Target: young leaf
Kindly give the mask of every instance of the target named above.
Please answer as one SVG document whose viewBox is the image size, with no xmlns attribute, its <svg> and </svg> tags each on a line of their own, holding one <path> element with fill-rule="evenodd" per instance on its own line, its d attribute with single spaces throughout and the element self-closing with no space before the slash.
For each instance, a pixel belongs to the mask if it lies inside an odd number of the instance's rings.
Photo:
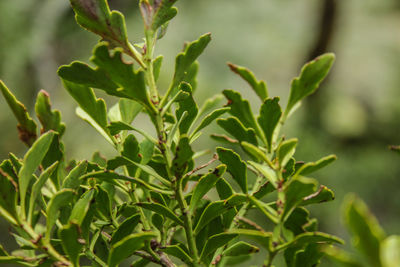
<svg viewBox="0 0 400 267">
<path fill-rule="evenodd" d="M 258 122 L 260 126 L 263 131 L 268 144 L 267 144 L 269 152 L 272 149 L 274 132 L 280 120 L 282 113 L 281 108 L 279 104 L 279 97 L 271 98 L 265 100 L 262 105 L 260 109 L 260 115 L 258 118 Z"/>
<path fill-rule="evenodd" d="M 259 252 L 259 248 L 243 241 L 239 241 L 228 248 L 223 252 L 223 255 L 226 256 L 235 256 L 246 255 Z"/>
<path fill-rule="evenodd" d="M 257 135 L 261 136 L 261 132 L 259 130 L 258 126 L 251 110 L 250 105 L 248 101 L 244 99 L 242 99 L 242 97 L 239 93 L 232 90 L 224 90 L 223 93 L 227 99 L 228 101 L 227 105 L 225 106 L 231 107 L 229 113 L 238 118 L 239 120 L 245 127 L 254 129 L 256 131 Z"/>
<path fill-rule="evenodd" d="M 38 118 L 42 125 L 41 133 L 47 132 L 47 131 L 52 130 L 57 131 L 61 137 L 65 130 L 65 124 L 61 122 L 61 116 L 60 111 L 56 110 L 52 111 L 51 106 L 49 95 L 46 91 L 42 90 L 38 94 L 35 106 L 35 111 Z"/>
<path fill-rule="evenodd" d="M 268 94 L 267 87 L 264 81 L 258 81 L 252 72 L 248 69 L 247 68 L 232 64 L 233 63 L 228 63 L 229 68 L 235 73 L 237 74 L 248 83 L 261 100 L 261 101 L 265 101 L 263 100 L 268 97 Z"/>
<path fill-rule="evenodd" d="M 147 232 L 143 233 L 133 234 L 127 236 L 121 240 L 116 243 L 112 245 L 108 260 L 108 267 L 116 267 L 122 261 L 126 258 L 130 256 L 136 251 L 140 249 L 144 246 L 144 242 L 156 237 L 157 235 L 152 232 Z"/>
<path fill-rule="evenodd" d="M 154 1 L 152 5 L 146 0 L 142 0 L 140 3 L 140 7 L 142 15 L 146 28 L 151 30 L 155 32 L 158 28 L 163 26 L 177 14 L 177 9 L 173 5 L 177 0 L 162 0 Z"/>
<path fill-rule="evenodd" d="M 114 232 L 112 236 L 110 244 L 111 246 L 116 243 L 123 239 L 126 236 L 130 235 L 139 223 L 140 221 L 140 214 L 136 214 L 124 220 Z"/>
<path fill-rule="evenodd" d="M 252 204 L 259 210 L 269 219 L 274 223 L 277 224 L 279 223 L 279 220 L 275 213 L 276 213 L 273 209 L 269 208 L 267 208 L 268 206 L 263 205 L 263 202 L 259 201 L 259 200 L 252 196 L 249 197 L 249 198 Z"/>
<path fill-rule="evenodd" d="M 51 230 L 56 221 L 58 217 L 59 211 L 63 206 L 66 206 L 70 204 L 73 199 L 75 192 L 71 189 L 63 189 L 59 191 L 58 191 L 50 200 L 46 210 L 47 218 L 46 226 L 47 228 L 46 235 L 46 239 L 50 241 L 50 238 Z"/>
<path fill-rule="evenodd" d="M 198 183 L 193 190 L 193 194 L 190 203 L 190 205 L 189 209 L 192 213 L 197 206 L 198 201 L 212 188 L 213 188 L 216 183 L 225 172 L 226 168 L 226 165 L 221 165 L 216 168 L 214 172 L 210 173 L 207 174 L 201 177 Z"/>
<path fill-rule="evenodd" d="M 219 117 L 229 110 L 229 108 L 221 108 L 215 110 L 206 116 L 191 134 L 191 140 L 195 134 L 201 130 L 206 127 Z"/>
<path fill-rule="evenodd" d="M 224 99 L 224 97 L 222 94 L 218 94 L 208 99 L 203 103 L 203 104 L 200 109 L 198 115 L 199 118 L 205 115 L 210 113 L 213 109 L 218 108 Z"/>
<path fill-rule="evenodd" d="M 230 241 L 238 236 L 238 234 L 232 233 L 221 233 L 212 236 L 208 239 L 202 251 L 200 256 L 200 260 L 203 260 L 210 254 L 220 247 L 224 246 L 225 245 Z"/>
<path fill-rule="evenodd" d="M 159 76 L 163 60 L 163 56 L 161 55 L 157 57 L 153 60 L 153 69 L 154 77 L 155 81 L 157 81 Z"/>
<path fill-rule="evenodd" d="M 142 203 L 136 203 L 136 205 L 145 209 L 147 209 L 160 214 L 170 219 L 175 222 L 179 225 L 184 225 L 183 221 L 179 218 L 175 214 L 173 211 L 166 207 L 160 204 L 156 203 L 144 202 L 140 202 Z"/>
<path fill-rule="evenodd" d="M 344 241 L 341 239 L 332 235 L 320 232 L 307 232 L 298 235 L 291 241 L 283 244 L 277 247 L 276 246 L 276 250 L 281 250 L 291 246 L 301 246 L 306 244 L 315 243 L 331 243 L 344 244 Z"/>
<path fill-rule="evenodd" d="M 220 199 L 222 200 L 228 198 L 234 194 L 234 192 L 232 188 L 229 184 L 225 179 L 221 177 L 216 183 L 216 189 Z"/>
<path fill-rule="evenodd" d="M 37 137 L 37 126 L 35 122 L 31 118 L 24 105 L 20 102 L 15 97 L 0 79 L 0 89 L 4 97 L 15 116 L 18 122 L 17 128 L 19 133 L 19 139 L 23 142 L 30 147 L 33 144 Z"/>
<path fill-rule="evenodd" d="M 185 82 L 182 82 L 179 86 L 179 90 L 186 92 L 190 94 L 190 96 L 185 98 L 179 102 L 179 107 L 176 111 L 176 117 L 178 120 L 182 117 L 184 112 L 186 111 L 188 115 L 182 121 L 179 126 L 180 134 L 184 134 L 188 132 L 188 131 L 195 119 L 198 113 L 198 108 L 196 103 L 193 98 L 192 94 L 192 90 L 191 85 Z"/>
<path fill-rule="evenodd" d="M 203 35 L 197 40 L 187 44 L 183 52 L 179 53 L 176 58 L 175 71 L 172 83 L 170 88 L 176 88 L 183 80 L 184 82 L 188 70 L 191 66 L 204 50 L 210 41 L 212 36 L 208 33 Z"/>
<path fill-rule="evenodd" d="M 345 222 L 352 235 L 354 246 L 359 250 L 372 266 L 381 266 L 380 257 L 381 243 L 385 237 L 385 233 L 372 213 L 368 209 L 364 202 L 353 195 L 349 195 L 345 200 Z"/>
<path fill-rule="evenodd" d="M 305 163 L 307 164 L 302 165 L 298 171 L 296 172 L 300 175 L 307 175 L 316 171 L 330 164 L 336 160 L 338 158 L 334 155 L 329 155 L 315 162 Z"/>
<path fill-rule="evenodd" d="M 75 16 L 77 23 L 86 29 L 92 32 L 101 36 L 105 40 L 109 41 L 114 44 L 112 45 L 126 47 L 128 43 L 124 16 L 120 12 L 116 11 L 111 12 L 109 8 L 106 0 L 70 0 L 73 9 L 74 9 L 76 16 Z"/>
<path fill-rule="evenodd" d="M 217 150 L 218 155 L 221 162 L 227 165 L 227 171 L 231 174 L 232 178 L 236 181 L 242 190 L 242 192 L 246 193 L 248 192 L 247 185 L 247 166 L 245 162 L 241 160 L 240 156 L 232 150 L 228 149 L 225 149 L 221 147 L 218 147 Z"/>
<path fill-rule="evenodd" d="M 309 95 L 315 92 L 319 85 L 328 73 L 333 63 L 335 58 L 334 54 L 330 53 L 327 53 L 320 56 L 306 64 L 302 69 L 299 77 L 293 79 L 291 86 L 290 94 L 287 106 L 285 112 L 284 116 L 287 117 L 294 106 L 304 98 Z"/>
<path fill-rule="evenodd" d="M 240 143 L 242 144 L 241 145 L 245 152 L 246 152 L 254 158 L 262 162 L 268 163 L 269 167 L 273 168 L 274 166 L 267 156 L 265 152 L 260 149 L 259 147 L 244 141 Z"/>
<path fill-rule="evenodd" d="M 35 171 L 39 166 L 44 158 L 49 148 L 56 133 L 51 131 L 42 135 L 39 139 L 34 142 L 28 152 L 24 155 L 23 165 L 18 174 L 19 180 L 19 185 L 21 204 L 21 210 L 24 217 L 25 215 L 25 200 L 27 192 L 28 187 Z"/>
<path fill-rule="evenodd" d="M 62 188 L 70 188 L 75 190 L 78 189 L 81 183 L 80 177 L 86 173 L 88 165 L 88 162 L 86 161 L 82 161 L 73 169 L 70 172 L 64 180 L 63 183 Z"/>
<path fill-rule="evenodd" d="M 250 143 L 254 145 L 257 145 L 257 139 L 255 133 L 255 131 L 251 128 L 245 128 L 245 126 L 240 122 L 238 118 L 234 117 L 228 117 L 230 118 L 223 119 L 219 119 L 217 120 L 217 124 L 240 142 L 246 142 Z"/>
<path fill-rule="evenodd" d="M 82 224 L 85 218 L 87 213 L 88 213 L 91 202 L 94 196 L 95 190 L 91 189 L 89 191 L 85 192 L 81 198 L 77 201 L 72 210 L 70 216 L 69 221 L 75 223 L 79 226 Z"/>
<path fill-rule="evenodd" d="M 294 155 L 296 146 L 297 146 L 298 141 L 297 138 L 293 138 L 282 142 L 279 146 L 277 150 L 277 156 L 280 166 L 283 167 L 287 164 L 291 157 Z"/>
<path fill-rule="evenodd" d="M 66 226 L 60 229 L 59 234 L 63 248 L 66 253 L 69 257 L 74 266 L 79 266 L 79 257 L 85 242 L 81 237 L 80 231 L 81 233 L 81 231 L 78 225 L 73 223 L 71 223 Z"/>
</svg>

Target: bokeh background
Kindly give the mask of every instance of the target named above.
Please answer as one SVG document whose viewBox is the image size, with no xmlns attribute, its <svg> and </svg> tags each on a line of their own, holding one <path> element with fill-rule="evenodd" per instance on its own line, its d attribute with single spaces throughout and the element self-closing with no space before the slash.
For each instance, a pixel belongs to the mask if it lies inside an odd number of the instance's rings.
<svg viewBox="0 0 400 267">
<path fill-rule="evenodd" d="M 246 84 L 231 72 L 226 65 L 228 61 L 251 68 L 258 78 L 266 80 L 271 96 L 281 96 L 281 102 L 286 103 L 291 79 L 296 76 L 305 62 L 326 51 L 334 52 L 337 57 L 333 70 L 318 92 L 306 101 L 297 114 L 290 119 L 284 130 L 288 137 L 298 136 L 300 140 L 296 158 L 308 161 L 313 161 L 332 153 L 338 155 L 338 161 L 314 175 L 320 182 L 335 190 L 336 200 L 312 209 L 313 213 L 320 221 L 321 230 L 347 238 L 347 234 L 342 222 L 340 209 L 343 198 L 348 192 L 355 192 L 364 199 L 378 218 L 388 234 L 400 233 L 400 162 L 398 156 L 387 148 L 391 144 L 400 144 L 400 2 L 396 0 L 315 0 L 182 0 L 177 3 L 180 13 L 170 24 L 167 35 L 160 40 L 156 52 L 165 56 L 159 83 L 159 88 L 166 88 L 172 76 L 175 56 L 181 49 L 185 41 L 193 40 L 205 32 L 212 32 L 213 40 L 200 59 L 200 72 L 198 78 L 198 87 L 195 97 L 201 102 L 211 95 L 228 88 L 238 90 L 253 104 L 253 111 L 258 112 L 259 102 Z M 53 106 L 62 111 L 63 119 L 68 126 L 64 138 L 68 158 L 88 159 L 97 150 L 106 155 L 112 155 L 111 147 L 89 126 L 74 115 L 75 104 L 62 87 L 56 73 L 57 67 L 77 59 L 88 61 L 93 47 L 98 40 L 96 36 L 83 30 L 77 25 L 67 0 L 0 0 L 0 77 L 16 95 L 32 112 L 36 95 L 41 88 L 50 93 Z M 9 150 L 21 157 L 27 149 L 17 139 L 16 123 L 4 100 L 0 97 L 0 159 L 6 158 Z M 137 0 L 109 0 L 111 7 L 122 11 L 126 17 L 130 40 L 134 42 L 141 42 L 143 25 L 137 7 Z M 212 148 L 217 144 L 203 135 L 199 146 Z M 150 129 L 144 116 L 135 121 L 137 127 Z M 9 242 L 6 236 L 7 226 L 4 222 L 0 232 L 0 239 Z M 115 100 L 108 98 L 109 107 Z M 210 131 L 219 131 L 215 126 Z"/>
</svg>

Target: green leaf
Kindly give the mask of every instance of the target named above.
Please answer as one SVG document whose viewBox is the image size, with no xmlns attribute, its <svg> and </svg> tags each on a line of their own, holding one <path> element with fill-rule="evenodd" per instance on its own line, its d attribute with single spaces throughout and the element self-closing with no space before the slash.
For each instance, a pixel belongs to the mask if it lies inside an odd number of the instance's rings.
<svg viewBox="0 0 400 267">
<path fill-rule="evenodd" d="M 42 125 L 41 133 L 47 132 L 47 131 L 52 130 L 57 131 L 61 137 L 65 130 L 65 124 L 61 122 L 61 116 L 60 111 L 56 110 L 52 111 L 51 106 L 49 95 L 46 91 L 42 90 L 38 94 L 36 102 L 35 107 L 36 114 L 38 118 Z"/>
<path fill-rule="evenodd" d="M 120 12 L 116 11 L 110 11 L 106 0 L 70 0 L 72 7 L 74 10 L 76 15 L 75 16 L 77 23 L 89 31 L 101 36 L 105 40 L 112 42 L 116 46 L 120 46 L 125 47 L 128 43 L 125 22 L 124 16 Z"/>
<path fill-rule="evenodd" d="M 201 253 L 200 260 L 203 260 L 210 254 L 220 247 L 224 246 L 225 245 L 230 241 L 238 236 L 238 234 L 232 233 L 220 233 L 209 237 Z"/>
<path fill-rule="evenodd" d="M 298 142 L 297 138 L 293 138 L 282 142 L 279 146 L 277 150 L 277 156 L 279 163 L 282 168 L 286 165 L 292 156 L 294 155 L 296 147 Z"/>
<path fill-rule="evenodd" d="M 44 171 L 33 185 L 32 187 L 30 200 L 29 203 L 29 213 L 28 222 L 31 222 L 31 216 L 33 215 L 35 203 L 39 196 L 42 188 L 48 179 L 58 167 L 59 162 L 58 161 L 49 167 Z"/>
<path fill-rule="evenodd" d="M 194 231 L 196 235 L 208 224 L 212 221 L 212 220 L 228 211 L 234 207 L 234 205 L 239 205 L 243 203 L 239 201 L 235 201 L 237 200 L 237 195 L 232 195 L 231 197 L 226 200 L 222 200 L 213 202 L 208 205 L 204 210 L 201 215 L 195 228 Z M 246 201 L 246 197 L 240 197 L 239 196 L 239 200 Z"/>
<path fill-rule="evenodd" d="M 183 221 L 171 210 L 165 206 L 158 203 L 142 202 L 140 203 L 136 203 L 136 205 L 145 209 L 147 209 L 162 215 L 170 219 L 179 225 L 184 225 Z"/>
<path fill-rule="evenodd" d="M 324 255 L 319 249 L 319 244 L 313 243 L 306 245 L 305 250 L 301 250 L 297 251 L 294 266 L 297 267 L 310 267 L 319 266 L 320 262 L 320 260 Z"/>
<path fill-rule="evenodd" d="M 19 187 L 21 203 L 21 210 L 24 217 L 25 215 L 25 200 L 27 192 L 28 187 L 35 171 L 39 166 L 44 158 L 49 148 L 56 133 L 51 131 L 42 135 L 39 139 L 34 142 L 28 152 L 24 155 L 23 165 L 18 174 L 19 180 Z"/>
<path fill-rule="evenodd" d="M 277 215 L 275 210 L 269 207 L 270 206 L 262 205 L 265 204 L 252 196 L 249 197 L 251 203 L 260 211 L 269 219 L 274 223 L 277 224 L 279 223 L 279 219 Z"/>
<path fill-rule="evenodd" d="M 381 242 L 381 246 L 380 257 L 382 261 L 382 265 L 385 267 L 393 267 L 400 266 L 400 236 L 398 236 L 392 235 L 387 238 Z"/>
<path fill-rule="evenodd" d="M 233 195 L 234 193 L 233 189 L 232 188 L 229 184 L 224 178 L 220 177 L 217 182 L 216 185 L 216 189 L 219 196 L 221 200 L 226 199 Z"/>
<path fill-rule="evenodd" d="M 77 224 L 80 227 L 85 218 L 87 213 L 88 213 L 91 202 L 94 196 L 95 190 L 91 189 L 83 194 L 81 198 L 77 201 L 72 210 L 69 220 L 70 221 Z"/>
<path fill-rule="evenodd" d="M 78 189 L 81 184 L 81 182 L 80 177 L 84 175 L 86 173 L 88 165 L 88 162 L 86 161 L 82 161 L 73 169 L 72 169 L 64 180 L 63 183 L 62 188 L 70 188 L 75 190 Z"/>
<path fill-rule="evenodd" d="M 302 203 L 300 204 L 303 206 L 312 204 L 321 203 L 334 200 L 335 198 L 335 196 L 332 190 L 331 190 L 325 186 L 321 185 L 318 191 L 304 198 Z"/>
<path fill-rule="evenodd" d="M 316 171 L 330 164 L 336 160 L 338 158 L 334 155 L 329 155 L 315 162 L 313 162 L 307 163 L 301 166 L 297 173 L 301 175 L 307 175 Z"/>
<path fill-rule="evenodd" d="M 140 146 L 141 164 L 147 164 L 151 159 L 153 155 L 155 146 L 153 142 L 147 139 L 145 139 L 138 145 Z"/>
<path fill-rule="evenodd" d="M 63 247 L 64 250 L 69 257 L 70 261 L 72 262 L 74 266 L 79 266 L 79 257 L 84 245 L 85 241 L 81 237 L 80 231 L 81 233 L 81 231 L 78 225 L 73 223 L 71 223 L 66 226 L 60 229 L 59 234 L 60 237 L 62 242 L 61 243 Z"/>
<path fill-rule="evenodd" d="M 101 69 L 105 71 L 113 82 L 117 84 L 119 88 L 115 91 L 122 93 L 127 98 L 137 101 L 146 107 L 153 108 L 153 107 L 148 94 L 145 83 L 144 71 L 141 70 L 135 71 L 132 64 L 125 63 L 122 59 L 122 49 L 118 48 L 114 49 L 111 55 L 107 43 L 99 43 L 95 48 L 93 57 L 90 60 L 94 63 Z"/>
<path fill-rule="evenodd" d="M 118 185 L 119 184 L 115 182 L 115 180 L 119 180 L 131 182 L 142 186 L 150 190 L 153 190 L 160 193 L 169 195 L 173 194 L 173 191 L 170 191 L 164 190 L 155 185 L 146 182 L 138 178 L 135 178 L 122 175 L 115 172 L 113 171 L 105 170 L 103 171 L 93 172 L 83 175 L 80 179 L 96 178 L 113 184 Z M 142 166 L 148 167 L 149 166 L 145 165 Z M 160 177 L 163 179 L 165 178 Z"/>
<path fill-rule="evenodd" d="M 287 106 L 285 112 L 284 116 L 287 117 L 294 106 L 299 103 L 302 99 L 311 94 L 314 93 L 328 73 L 333 63 L 335 58 L 334 54 L 330 53 L 327 53 L 320 56 L 306 64 L 302 69 L 299 77 L 293 79 L 291 86 L 290 94 Z"/>
<path fill-rule="evenodd" d="M 47 228 L 46 235 L 46 239 L 50 241 L 51 230 L 56 221 L 58 217 L 59 211 L 62 207 L 69 205 L 72 201 L 74 197 L 75 193 L 72 189 L 63 189 L 59 191 L 58 191 L 50 200 L 46 210 L 47 218 L 46 226 Z"/>
<path fill-rule="evenodd" d="M 245 229 L 233 229 L 229 231 L 231 233 L 238 234 L 241 236 L 247 237 L 252 239 L 265 248 L 269 251 L 273 251 L 272 240 L 272 233 L 268 232 L 262 232 L 257 230 Z"/>
<path fill-rule="evenodd" d="M 210 113 L 213 109 L 218 108 L 224 99 L 224 96 L 220 94 L 217 94 L 212 97 L 207 99 L 203 104 L 200 109 L 198 115 L 199 118 L 205 115 Z"/>
<path fill-rule="evenodd" d="M 278 125 L 282 114 L 281 108 L 279 104 L 279 97 L 271 98 L 265 100 L 262 105 L 260 109 L 260 114 L 257 120 L 260 126 L 264 133 L 265 137 L 267 141 L 268 150 L 271 151 L 274 141 L 274 132 Z"/>
<path fill-rule="evenodd" d="M 260 188 L 252 194 L 256 199 L 260 199 L 269 193 L 273 192 L 275 189 L 271 182 L 269 181 L 267 181 L 267 182 L 260 186 Z"/>
<path fill-rule="evenodd" d="M 148 140 L 152 142 L 153 144 L 157 144 L 157 140 L 153 137 L 147 133 L 137 128 L 135 128 L 128 124 L 124 122 L 120 121 L 112 121 L 109 126 L 106 127 L 110 130 L 110 134 L 113 135 L 115 135 L 119 133 L 120 131 L 125 130 L 132 130 L 139 133 L 140 134 Z"/>
<path fill-rule="evenodd" d="M 113 267 L 118 266 L 119 263 L 125 259 L 130 256 L 136 251 L 140 249 L 144 246 L 144 242 L 156 237 L 157 235 L 152 232 L 146 232 L 144 233 L 132 234 L 127 236 L 113 245 L 110 252 L 108 260 L 108 266 Z"/>
<path fill-rule="evenodd" d="M 124 220 L 114 232 L 112 236 L 110 244 L 111 246 L 123 239 L 126 236 L 131 235 L 134 230 L 139 223 L 140 221 L 140 214 L 136 214 Z"/>
<path fill-rule="evenodd" d="M 172 171 L 175 173 L 176 177 L 182 176 L 188 169 L 189 164 L 193 157 L 194 153 L 190 145 L 190 143 L 189 139 L 187 135 L 181 135 L 179 142 L 176 148 L 175 157 L 172 162 Z"/>
<path fill-rule="evenodd" d="M 374 215 L 369 210 L 364 202 L 353 195 L 348 195 L 344 203 L 345 211 L 345 222 L 352 235 L 354 246 L 359 250 L 372 266 L 381 266 L 380 258 L 381 242 L 385 239 L 385 234 Z"/>
<path fill-rule="evenodd" d="M 193 190 L 193 192 L 190 203 L 189 209 L 192 213 L 197 206 L 197 204 L 209 190 L 211 190 L 217 182 L 225 172 L 226 168 L 226 165 L 220 165 L 211 173 L 209 173 L 201 177 L 197 184 Z"/>
<path fill-rule="evenodd" d="M 306 244 L 317 243 L 331 243 L 344 244 L 343 240 L 335 236 L 320 232 L 308 232 L 297 235 L 292 241 L 283 244 L 277 247 L 276 248 L 277 251 L 284 249 L 291 246 L 302 246 Z"/>
<path fill-rule="evenodd" d="M 285 204 L 284 211 L 282 214 L 282 219 L 283 217 L 285 222 L 287 218 L 296 206 L 302 203 L 304 197 L 306 197 L 310 195 L 316 191 L 317 183 L 315 179 L 298 176 L 293 179 L 288 183 L 284 185 L 285 199 Z"/>
<path fill-rule="evenodd" d="M 224 90 L 223 93 L 227 99 L 228 101 L 227 105 L 225 106 L 231 107 L 229 113 L 238 118 L 239 120 L 245 127 L 254 129 L 259 137 L 261 133 L 259 130 L 258 126 L 251 110 L 250 105 L 248 101 L 244 99 L 242 99 L 242 96 L 238 92 L 231 90 Z"/>
<path fill-rule="evenodd" d="M 17 202 L 17 198 L 18 186 L 16 183 L 8 174 L 1 170 L 0 173 L 0 206 L 2 210 L 0 212 L 8 221 L 14 221 L 15 223 L 15 218 L 17 218 L 16 208 Z"/>
<path fill-rule="evenodd" d="M 217 120 L 217 124 L 240 142 L 245 142 L 243 141 L 250 143 L 254 145 L 257 145 L 257 139 L 254 130 L 250 128 L 245 128 L 245 126 L 240 122 L 238 118 L 234 117 L 228 117 L 230 118 L 223 119 L 219 119 Z"/>
<path fill-rule="evenodd" d="M 157 57 L 153 60 L 153 69 L 154 77 L 155 81 L 157 81 L 159 77 L 160 72 L 163 60 L 163 56 L 161 55 Z"/>
<path fill-rule="evenodd" d="M 263 81 L 258 81 L 254 75 L 249 69 L 230 63 L 228 63 L 229 68 L 235 73 L 237 74 L 248 83 L 261 100 L 261 101 L 265 101 L 263 100 L 268 97 L 268 93 L 266 83 Z"/>
<path fill-rule="evenodd" d="M 97 123 L 93 118 L 80 107 L 77 107 L 76 110 L 76 115 L 88 123 L 103 136 L 103 138 L 115 147 L 116 145 L 113 140 L 107 128 L 104 128 Z"/>
<path fill-rule="evenodd" d="M 17 128 L 19 133 L 20 140 L 30 147 L 33 144 L 37 137 L 37 126 L 35 122 L 31 118 L 24 105 L 16 99 L 16 98 L 0 79 L 0 89 L 4 97 L 15 116 L 18 122 Z"/>
<path fill-rule="evenodd" d="M 169 255 L 176 257 L 185 263 L 191 265 L 192 259 L 179 245 L 169 245 L 162 248 L 160 250 Z"/>
<path fill-rule="evenodd" d="M 250 165 L 255 168 L 258 172 L 268 180 L 274 188 L 277 188 L 278 186 L 278 178 L 275 171 L 271 167 L 257 163 L 252 161 L 248 161 L 249 165 Z"/>
<path fill-rule="evenodd" d="M 284 227 L 289 230 L 295 235 L 297 235 L 306 232 L 305 227 L 306 225 L 310 223 L 310 219 L 309 217 L 310 213 L 306 208 L 302 207 L 296 207 L 284 223 Z"/>
<path fill-rule="evenodd" d="M 219 117 L 229 110 L 231 108 L 219 108 L 221 109 L 217 109 L 212 112 L 205 117 L 203 119 L 199 125 L 195 128 L 191 134 L 191 140 L 194 135 L 201 130 L 206 127 Z"/>
<path fill-rule="evenodd" d="M 188 132 L 196 117 L 198 113 L 198 108 L 196 103 L 193 98 L 192 94 L 192 90 L 191 85 L 185 82 L 182 82 L 179 86 L 179 90 L 182 91 L 186 92 L 190 94 L 190 96 L 185 98 L 179 102 L 179 107 L 176 111 L 176 117 L 179 121 L 183 115 L 186 110 L 187 114 L 187 115 L 180 124 L 179 126 L 180 134 L 184 134 Z"/>
<path fill-rule="evenodd" d="M 183 81 L 184 81 L 187 75 L 187 72 L 192 65 L 204 50 L 210 41 L 212 36 L 208 33 L 203 35 L 197 40 L 187 44 L 183 52 L 179 53 L 176 58 L 175 71 L 172 83 L 170 88 L 175 88 Z"/>
<path fill-rule="evenodd" d="M 103 99 L 96 98 L 94 91 L 89 87 L 62 79 L 64 86 L 72 97 L 75 99 L 81 108 L 83 110 L 104 130 L 107 132 L 107 118 L 106 105 Z"/>
<path fill-rule="evenodd" d="M 244 141 L 240 143 L 245 152 L 252 156 L 254 158 L 262 162 L 264 162 L 268 163 L 269 166 L 273 167 L 273 165 L 269 159 L 268 158 L 265 152 L 260 149 L 259 147 L 247 142 Z"/>
<path fill-rule="evenodd" d="M 223 252 L 223 255 L 226 256 L 237 256 L 246 255 L 259 252 L 259 248 L 248 243 L 243 241 L 239 241 L 228 248 Z"/>
<path fill-rule="evenodd" d="M 96 209 L 99 214 L 100 218 L 104 218 L 105 220 L 109 220 L 114 218 L 112 211 L 112 204 L 109 193 L 102 186 L 98 186 L 97 189 L 97 193 L 95 199 Z"/>
<path fill-rule="evenodd" d="M 221 162 L 227 165 L 227 171 L 231 174 L 232 178 L 236 181 L 242 190 L 242 192 L 246 193 L 248 192 L 247 183 L 247 166 L 245 162 L 241 160 L 240 156 L 232 150 L 223 148 L 218 146 L 217 151 L 218 155 Z"/>
</svg>

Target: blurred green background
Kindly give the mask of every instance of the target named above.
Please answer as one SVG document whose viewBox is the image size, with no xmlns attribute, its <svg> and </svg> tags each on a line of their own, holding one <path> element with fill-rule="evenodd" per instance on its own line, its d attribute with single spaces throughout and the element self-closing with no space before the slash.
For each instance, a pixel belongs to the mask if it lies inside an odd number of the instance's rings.
<svg viewBox="0 0 400 267">
<path fill-rule="evenodd" d="M 238 90 L 252 102 L 254 112 L 258 113 L 259 102 L 245 83 L 232 73 L 226 65 L 227 61 L 251 68 L 258 78 L 266 80 L 271 96 L 281 96 L 282 103 L 286 103 L 291 79 L 298 75 L 301 67 L 306 61 L 326 51 L 333 51 L 337 57 L 333 70 L 317 94 L 313 95 L 289 121 L 284 130 L 288 137 L 298 136 L 300 140 L 296 158 L 307 161 L 313 161 L 332 153 L 336 154 L 339 160 L 314 176 L 336 192 L 336 201 L 313 208 L 313 213 L 320 221 L 320 229 L 346 238 L 347 234 L 341 222 L 341 203 L 346 193 L 355 192 L 365 200 L 389 234 L 400 233 L 400 162 L 397 155 L 387 149 L 389 144 L 400 144 L 400 2 L 396 0 L 241 0 L 182 0 L 177 3 L 179 14 L 170 24 L 167 35 L 159 41 L 156 52 L 165 56 L 159 83 L 161 89 L 166 88 L 172 76 L 175 56 L 181 49 L 185 41 L 193 40 L 205 32 L 212 32 L 213 40 L 200 59 L 200 69 L 196 97 L 201 103 L 210 95 L 219 93 L 226 88 Z M 92 34 L 83 30 L 75 23 L 72 11 L 67 0 L 0 0 L 0 77 L 16 95 L 32 111 L 38 90 L 44 89 L 50 93 L 53 106 L 61 110 L 67 129 L 64 138 L 68 158 L 88 159 L 97 149 L 106 155 L 112 155 L 112 148 L 89 126 L 76 117 L 74 111 L 76 105 L 62 87 L 56 73 L 57 67 L 76 59 L 88 61 L 93 47 L 98 39 Z M 4 100 L 0 97 L 0 157 L 5 158 L 10 150 L 21 157 L 27 149 L 17 139 L 16 123 Z M 134 42 L 142 42 L 142 25 L 136 0 L 109 0 L 111 7 L 122 11 L 126 17 L 130 40 Z M 212 147 L 217 144 L 204 135 L 197 147 Z M 140 127 L 151 130 L 144 116 L 134 122 Z M 1 228 L 0 240 L 7 240 L 7 225 Z M 107 97 L 109 106 L 116 100 Z M 215 126 L 209 132 L 218 131 Z"/>
</svg>

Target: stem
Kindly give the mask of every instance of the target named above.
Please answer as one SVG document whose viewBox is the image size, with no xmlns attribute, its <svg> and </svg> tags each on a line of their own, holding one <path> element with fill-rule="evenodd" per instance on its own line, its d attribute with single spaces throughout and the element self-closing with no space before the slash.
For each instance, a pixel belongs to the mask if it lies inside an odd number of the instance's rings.
<svg viewBox="0 0 400 267">
<path fill-rule="evenodd" d="M 146 36 L 146 53 L 144 59 L 147 70 L 146 71 L 147 80 L 149 87 L 151 96 L 151 100 L 153 104 L 158 105 L 159 99 L 158 92 L 154 77 L 153 62 L 152 62 L 155 43 L 155 35 L 153 31 L 151 30 L 146 30 L 145 34 Z"/>
<path fill-rule="evenodd" d="M 270 252 L 269 255 L 268 260 L 265 261 L 264 264 L 265 267 L 271 267 L 272 265 L 273 260 L 274 258 L 277 254 L 277 252 Z"/>
<path fill-rule="evenodd" d="M 193 226 L 191 218 L 191 213 L 188 209 L 188 207 L 183 195 L 182 186 L 182 180 L 184 179 L 178 179 L 176 186 L 176 194 L 178 202 L 182 212 L 182 214 L 184 217 L 184 225 L 186 236 L 188 242 L 189 250 L 192 256 L 193 256 L 194 264 L 196 265 L 199 261 L 198 253 L 193 232 Z"/>
</svg>

